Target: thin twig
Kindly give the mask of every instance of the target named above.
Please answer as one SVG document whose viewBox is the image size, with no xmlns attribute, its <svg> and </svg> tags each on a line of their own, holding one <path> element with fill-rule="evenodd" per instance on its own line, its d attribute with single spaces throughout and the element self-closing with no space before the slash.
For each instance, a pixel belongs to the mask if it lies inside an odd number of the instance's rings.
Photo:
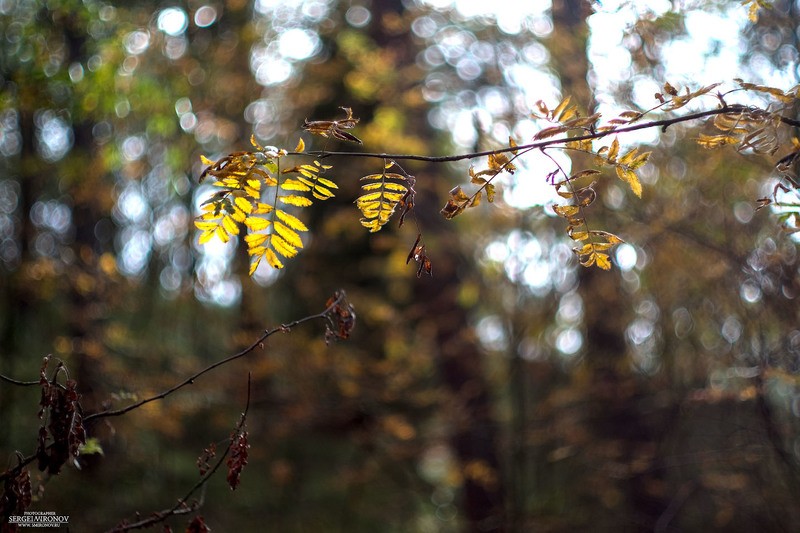
<svg viewBox="0 0 800 533">
<path fill-rule="evenodd" d="M 700 119 L 721 114 L 741 112 L 746 110 L 746 106 L 738 105 L 730 105 L 716 109 L 703 111 L 669 119 L 656 120 L 624 127 L 598 131 L 577 136 L 553 138 L 528 144 L 486 151 L 446 156 L 428 156 L 413 154 L 397 154 L 358 152 L 323 151 L 289 152 L 290 155 L 303 156 L 310 156 L 322 158 L 336 156 L 372 158 L 403 160 L 411 160 L 437 163 L 461 161 L 480 157 L 536 148 L 544 148 L 555 145 L 602 138 L 611 135 L 646 129 L 659 127 L 665 130 L 671 125 Z M 786 117 L 780 117 L 781 122 L 791 126 L 800 127 L 800 122 Z"/>
<path fill-rule="evenodd" d="M 197 490 L 204 487 L 213 474 L 218 470 L 227 457 L 235 441 L 232 437 L 224 452 L 214 466 L 201 477 L 198 481 L 172 508 L 152 513 L 149 517 L 133 523 L 118 525 L 111 529 L 108 533 L 122 533 L 128 531 L 149 527 L 162 522 L 172 516 L 187 514 L 197 510 L 203 505 L 203 499 L 196 501 L 191 504 L 187 504 L 187 502 Z M 249 409 L 251 397 L 251 372 L 248 373 L 246 405 L 244 410 L 236 427 L 234 434 L 240 433 L 246 420 Z"/>
<path fill-rule="evenodd" d="M 317 314 L 304 317 L 291 322 L 266 331 L 253 343 L 248 347 L 237 353 L 214 363 L 192 375 L 176 385 L 156 395 L 147 398 L 123 408 L 95 413 L 84 418 L 84 422 L 99 418 L 117 416 L 121 416 L 150 402 L 162 399 L 175 392 L 187 385 L 193 384 L 196 379 L 220 366 L 224 365 L 245 356 L 260 346 L 269 337 L 280 332 L 288 332 L 291 328 L 308 321 L 323 318 L 341 301 L 342 295 L 323 311 Z"/>
<path fill-rule="evenodd" d="M 173 387 L 157 395 L 145 399 L 121 409 L 99 412 L 82 418 L 84 423 L 94 419 L 115 416 L 121 416 L 150 402 L 162 399 L 187 385 L 191 384 L 202 375 L 218 367 L 245 356 L 260 346 L 263 341 L 278 332 L 286 332 L 296 326 L 305 322 L 326 317 L 345 297 L 344 291 L 340 291 L 339 296 L 321 313 L 304 317 L 264 332 L 261 337 L 248 347 L 241 351 L 217 362 L 196 373 Z M 35 453 L 19 460 L 18 464 L 4 472 L 0 473 L 0 482 L 18 475 L 22 469 L 37 459 L 37 455 Z"/>
<path fill-rule="evenodd" d="M 40 380 L 32 381 L 22 381 L 11 378 L 4 375 L 0 373 L 0 381 L 4 381 L 11 384 L 19 386 L 33 386 L 40 385 Z"/>
</svg>

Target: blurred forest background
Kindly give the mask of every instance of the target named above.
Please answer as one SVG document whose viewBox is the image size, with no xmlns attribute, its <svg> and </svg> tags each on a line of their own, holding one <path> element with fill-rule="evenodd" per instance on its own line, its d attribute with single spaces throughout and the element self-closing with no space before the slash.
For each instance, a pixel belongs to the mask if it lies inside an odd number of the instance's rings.
<svg viewBox="0 0 800 533">
<path fill-rule="evenodd" d="M 539 98 L 554 106 L 564 96 L 609 118 L 626 109 L 651 107 L 664 80 L 678 85 L 732 81 L 734 76 L 787 89 L 797 84 L 799 3 L 779 0 L 753 23 L 741 2 L 452 2 L 441 0 L 190 0 L 186 1 L 0 0 L 0 375 L 35 382 L 45 354 L 65 362 L 86 414 L 126 405 L 169 388 L 205 366 L 248 346 L 268 328 L 319 312 L 337 288 L 346 290 L 359 318 L 351 339 L 326 346 L 323 322 L 305 323 L 169 397 L 120 417 L 93 420 L 86 429 L 104 453 L 84 455 L 53 477 L 31 468 L 35 509 L 69 515 L 74 531 L 101 531 L 135 515 L 168 508 L 199 479 L 195 460 L 212 441 L 223 449 L 247 401 L 247 372 L 253 376 L 247 427 L 251 449 L 240 487 L 232 493 L 221 472 L 207 485 L 199 512 L 216 531 L 792 531 L 800 521 L 800 260 L 797 243 L 768 208 L 755 212 L 756 199 L 772 193 L 774 156 L 744 156 L 731 149 L 704 151 L 695 142 L 703 124 L 683 124 L 621 140 L 654 152 L 643 172 L 644 198 L 639 201 L 618 179 L 602 178 L 591 221 L 623 237 L 610 272 L 579 267 L 545 181 L 553 165 L 534 156 L 501 185 L 495 205 L 482 205 L 449 222 L 438 213 L 452 187 L 466 182 L 469 163 L 403 163 L 417 179 L 416 217 L 369 235 L 358 222 L 359 177 L 381 169 L 377 160 L 333 156 L 328 176 L 340 185 L 336 198 L 306 210 L 306 248 L 279 273 L 264 265 L 249 279 L 246 252 L 232 243 L 199 247 L 193 220 L 210 189 L 198 183 L 201 153 L 212 159 L 249 147 L 249 138 L 291 150 L 301 136 L 312 149 L 354 150 L 361 147 L 313 138 L 301 128 L 304 119 L 341 117 L 339 106 L 353 107 L 364 151 L 442 155 L 503 147 L 510 136 L 527 143 L 543 125 L 530 117 Z M 39 387 L 0 382 L 0 447 L 8 468 L 37 447 Z M 406 259 L 420 226 L 434 273 L 418 279 Z M 732 68 L 711 80 L 720 61 Z M 182 530 L 189 517 L 166 520 Z M 700 71 L 679 70 L 692 60 Z"/>
</svg>

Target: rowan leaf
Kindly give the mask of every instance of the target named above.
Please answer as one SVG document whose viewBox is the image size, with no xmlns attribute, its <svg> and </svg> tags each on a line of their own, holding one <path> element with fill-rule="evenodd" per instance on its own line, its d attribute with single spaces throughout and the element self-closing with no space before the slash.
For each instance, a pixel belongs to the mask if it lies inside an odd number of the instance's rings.
<svg viewBox="0 0 800 533">
<path fill-rule="evenodd" d="M 606 156 L 609 163 L 615 163 L 617 155 L 618 155 L 620 146 L 617 138 L 615 138 L 612 143 L 608 150 L 607 156 Z M 598 153 L 602 153 L 602 151 Z"/>
<path fill-rule="evenodd" d="M 413 189 L 408 178 L 398 173 L 386 172 L 396 163 L 385 163 L 381 173 L 363 176 L 360 180 L 369 182 L 362 185 L 363 194 L 354 202 L 363 215 L 359 222 L 371 232 L 377 232 L 388 222 L 398 206 L 407 198 L 413 197 Z M 414 206 L 412 201 L 407 207 L 406 211 Z M 402 224 L 402 217 L 406 215 L 405 211 L 401 217 Z"/>
<path fill-rule="evenodd" d="M 611 266 L 611 262 L 608 254 L 598 252 L 594 254 L 595 260 L 595 264 L 600 268 L 604 270 L 610 270 Z"/>
<path fill-rule="evenodd" d="M 244 224 L 252 231 L 260 231 L 268 228 L 271 223 L 270 221 L 264 218 L 252 216 L 245 219 Z"/>
<path fill-rule="evenodd" d="M 272 267 L 276 269 L 282 269 L 284 266 L 282 262 L 278 258 L 276 254 L 271 249 L 267 249 L 263 255 L 263 256 Z"/>
<path fill-rule="evenodd" d="M 278 253 L 283 256 L 287 258 L 292 258 L 296 256 L 298 252 L 297 248 L 290 244 L 277 234 L 272 234 L 270 241 L 271 247 Z"/>
<path fill-rule="evenodd" d="M 612 244 L 618 244 L 626 242 L 619 237 L 609 232 L 604 231 L 600 230 L 591 230 L 589 233 L 593 236 L 597 236 Z"/>
<path fill-rule="evenodd" d="M 311 190 L 311 187 L 297 179 L 290 178 L 283 181 L 280 186 L 282 190 L 298 191 L 305 192 Z"/>
<path fill-rule="evenodd" d="M 224 243 L 225 243 L 229 242 L 230 238 L 228 234 L 224 228 L 220 225 L 218 225 L 215 229 L 214 234 Z"/>
<path fill-rule="evenodd" d="M 205 231 L 199 236 L 198 243 L 201 245 L 205 244 L 211 240 L 214 236 L 215 234 L 214 229 L 209 230 Z M 213 227 L 216 228 L 216 224 Z"/>
<path fill-rule="evenodd" d="M 309 199 L 301 196 L 295 195 L 289 195 L 287 196 L 280 196 L 279 199 L 282 203 L 299 207 L 306 207 L 312 205 L 313 202 Z"/>
<path fill-rule="evenodd" d="M 579 213 L 580 210 L 579 207 L 571 205 L 559 205 L 557 204 L 552 207 L 555 213 L 565 218 L 569 218 Z"/>
<path fill-rule="evenodd" d="M 277 217 L 289 227 L 295 230 L 304 232 L 309 230 L 302 221 L 296 217 L 282 210 L 277 210 L 275 214 Z"/>
<path fill-rule="evenodd" d="M 230 235 L 239 235 L 239 227 L 231 216 L 224 216 L 222 219 L 222 226 L 226 232 Z"/>
<path fill-rule="evenodd" d="M 297 232 L 278 221 L 273 221 L 273 231 L 282 237 L 287 243 L 296 248 L 303 248 L 303 244 L 298 233 Z"/>
<path fill-rule="evenodd" d="M 247 199 L 243 197 L 236 197 L 234 200 L 235 205 L 242 211 L 248 214 L 252 212 L 253 208 L 253 204 Z"/>
<path fill-rule="evenodd" d="M 618 165 L 615 168 L 617 175 L 621 180 L 626 181 L 629 185 L 632 191 L 637 197 L 641 198 L 642 192 L 642 187 L 638 177 L 634 172 L 628 169 Z"/>
</svg>

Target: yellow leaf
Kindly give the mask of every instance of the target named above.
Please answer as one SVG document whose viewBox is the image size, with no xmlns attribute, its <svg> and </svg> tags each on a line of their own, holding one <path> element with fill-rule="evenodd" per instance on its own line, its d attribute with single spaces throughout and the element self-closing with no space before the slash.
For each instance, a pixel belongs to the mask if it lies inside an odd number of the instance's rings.
<svg viewBox="0 0 800 533">
<path fill-rule="evenodd" d="M 244 197 L 236 197 L 234 201 L 237 207 L 244 212 L 248 214 L 252 211 L 253 207 L 252 203 L 248 199 Z"/>
<path fill-rule="evenodd" d="M 361 218 L 360 223 L 372 233 L 379 231 L 382 227 L 382 225 L 378 219 L 376 218 L 369 219 L 365 218 Z"/>
<path fill-rule="evenodd" d="M 572 239 L 578 241 L 586 240 L 589 236 L 588 232 L 584 230 L 577 230 L 571 225 L 568 229 L 568 236 Z"/>
<path fill-rule="evenodd" d="M 618 244 L 626 242 L 619 237 L 609 232 L 600 230 L 593 230 L 589 232 L 591 235 L 603 238 L 607 242 L 613 244 Z"/>
<path fill-rule="evenodd" d="M 334 195 L 330 190 L 324 187 L 319 186 L 315 186 L 312 191 L 312 195 L 316 198 L 320 200 L 326 200 L 332 198 Z"/>
<path fill-rule="evenodd" d="M 267 214 L 272 212 L 274 208 L 272 205 L 258 202 L 252 214 Z"/>
<path fill-rule="evenodd" d="M 298 252 L 296 248 L 288 243 L 282 238 L 276 234 L 271 235 L 271 244 L 275 251 L 287 258 L 291 258 L 297 255 Z"/>
<path fill-rule="evenodd" d="M 306 207 L 312 205 L 313 202 L 307 198 L 295 195 L 290 195 L 288 196 L 283 196 L 279 197 L 280 201 L 283 203 L 300 207 Z"/>
<path fill-rule="evenodd" d="M 565 218 L 569 218 L 579 213 L 579 208 L 575 206 L 567 205 L 563 206 L 559 205 L 554 205 L 553 210 L 560 216 Z"/>
<path fill-rule="evenodd" d="M 222 225 L 227 233 L 231 235 L 239 235 L 239 228 L 235 222 L 232 217 L 225 215 L 222 220 Z"/>
<path fill-rule="evenodd" d="M 245 236 L 245 240 L 247 244 L 249 249 L 253 249 L 260 246 L 267 240 L 269 236 L 265 234 L 261 233 L 250 233 Z"/>
<path fill-rule="evenodd" d="M 302 191 L 308 191 L 312 188 L 298 180 L 289 178 L 282 183 L 280 187 L 285 190 Z"/>
<path fill-rule="evenodd" d="M 203 165 L 210 166 L 215 164 L 215 162 L 209 159 L 204 155 L 201 154 L 200 157 L 201 161 Z"/>
<path fill-rule="evenodd" d="M 404 196 L 399 192 L 391 192 L 383 190 L 379 190 L 377 191 L 373 191 L 363 195 L 357 199 L 357 204 L 370 203 L 370 202 L 379 201 L 382 203 L 396 203 Z"/>
<path fill-rule="evenodd" d="M 648 151 L 641 154 L 637 156 L 631 164 L 630 167 L 633 171 L 643 166 L 647 163 L 652 152 Z"/>
<path fill-rule="evenodd" d="M 619 164 L 630 165 L 636 156 L 638 152 L 638 148 L 633 148 L 623 155 L 619 160 Z"/>
<path fill-rule="evenodd" d="M 230 239 L 228 234 L 225 231 L 222 226 L 216 226 L 218 227 L 214 230 L 216 235 L 223 243 L 227 243 Z"/>
<path fill-rule="evenodd" d="M 308 231 L 308 229 L 301 220 L 294 216 L 281 210 L 277 210 L 276 213 L 277 217 L 282 221 L 289 227 L 295 230 L 302 231 Z"/>
<path fill-rule="evenodd" d="M 615 138 L 612 143 L 608 151 L 607 158 L 610 163 L 615 161 L 619 151 L 619 142 L 617 138 Z"/>
<path fill-rule="evenodd" d="M 249 276 L 253 276 L 257 268 L 258 267 L 263 256 L 261 254 L 253 259 L 253 260 L 250 265 L 249 272 Z"/>
<path fill-rule="evenodd" d="M 247 214 L 243 211 L 237 207 L 234 207 L 234 211 L 231 216 L 236 222 L 243 223 L 247 216 Z"/>
<path fill-rule="evenodd" d="M 592 253 L 584 260 L 580 260 L 580 264 L 585 267 L 589 267 L 593 265 L 595 263 L 597 255 L 593 253 Z"/>
<path fill-rule="evenodd" d="M 735 144 L 738 142 L 738 138 L 730 135 L 709 135 L 701 134 L 697 140 L 697 143 L 704 148 L 711 149 L 731 144 Z"/>
<path fill-rule="evenodd" d="M 297 152 L 303 152 L 305 148 L 305 144 L 302 138 L 301 137 L 298 141 L 297 146 L 296 146 L 294 151 Z"/>
<path fill-rule="evenodd" d="M 482 190 L 481 192 L 480 190 L 476 192 L 468 206 L 469 207 L 474 207 L 480 205 L 482 197 Z"/>
<path fill-rule="evenodd" d="M 269 264 L 276 269 L 282 269 L 284 265 L 278 258 L 274 252 L 270 249 L 267 249 L 264 254 L 264 256 Z"/>
<path fill-rule="evenodd" d="M 258 217 L 253 216 L 247 217 L 244 222 L 247 227 L 252 231 L 259 231 L 265 229 L 270 225 L 270 221 L 266 219 Z"/>
<path fill-rule="evenodd" d="M 630 188 L 637 197 L 641 198 L 642 192 L 642 187 L 637 175 L 632 171 L 620 166 L 616 166 L 615 169 L 618 177 L 629 184 Z"/>
<path fill-rule="evenodd" d="M 211 240 L 214 237 L 215 233 L 213 229 L 209 229 L 211 230 L 204 231 L 200 236 L 198 242 L 201 245 L 205 244 Z"/>
<path fill-rule="evenodd" d="M 604 270 L 609 270 L 611 267 L 611 263 L 608 255 L 603 253 L 595 253 L 595 259 L 596 265 L 600 268 Z"/>
<path fill-rule="evenodd" d="M 318 177 L 316 180 L 317 183 L 326 187 L 334 189 L 338 189 L 338 185 L 334 182 L 328 179 L 322 177 Z"/>
<path fill-rule="evenodd" d="M 568 95 L 568 96 L 561 101 L 553 111 L 552 114 L 553 119 L 557 121 L 561 121 L 561 117 L 564 112 L 568 107 L 572 97 Z"/>
<path fill-rule="evenodd" d="M 496 187 L 492 184 L 487 184 L 486 187 L 487 199 L 489 203 L 492 203 L 494 200 L 496 192 Z"/>
<path fill-rule="evenodd" d="M 613 245 L 612 243 L 606 242 L 596 242 L 592 244 L 592 246 L 595 251 L 605 251 L 610 249 Z"/>
<path fill-rule="evenodd" d="M 488 154 L 488 165 L 490 169 L 494 170 L 498 170 L 505 167 L 507 168 L 509 161 L 508 157 L 504 154 Z"/>
<path fill-rule="evenodd" d="M 297 248 L 303 248 L 303 244 L 298 234 L 293 230 L 284 225 L 278 221 L 273 222 L 273 228 L 275 232 L 279 235 L 288 243 L 293 246 Z"/>
<path fill-rule="evenodd" d="M 206 231 L 212 230 L 213 231 L 218 224 L 215 222 L 211 222 L 200 220 L 195 220 L 194 224 L 199 230 Z"/>
<path fill-rule="evenodd" d="M 248 254 L 251 256 L 263 255 L 265 252 L 267 248 L 267 246 L 261 245 L 258 246 L 248 247 Z"/>
</svg>

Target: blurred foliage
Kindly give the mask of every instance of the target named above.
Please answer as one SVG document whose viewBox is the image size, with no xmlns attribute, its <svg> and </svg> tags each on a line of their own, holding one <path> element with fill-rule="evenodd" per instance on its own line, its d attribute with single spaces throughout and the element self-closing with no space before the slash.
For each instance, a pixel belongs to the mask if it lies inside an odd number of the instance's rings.
<svg viewBox="0 0 800 533">
<path fill-rule="evenodd" d="M 0 447 L 7 456 L 0 507 L 6 515 L 31 510 L 68 514 L 75 530 L 104 530 L 171 507 L 219 463 L 223 468 L 193 497 L 203 501 L 188 514 L 164 517 L 172 529 L 361 531 L 790 530 L 800 519 L 796 502 L 800 481 L 800 342 L 797 190 L 796 95 L 772 76 L 796 67 L 798 10 L 794 1 L 735 3 L 744 22 L 740 81 L 665 82 L 669 43 L 688 37 L 695 13 L 729 13 L 730 2 L 705 2 L 680 13 L 633 9 L 617 50 L 630 58 L 625 75 L 608 84 L 591 47 L 603 3 L 554 1 L 551 9 L 477 14 L 442 2 L 242 2 L 189 3 L 0 0 L 0 375 Z M 715 108 L 707 121 L 664 123 L 657 139 L 641 140 L 611 130 Z M 441 156 L 500 149 L 507 152 L 445 162 L 347 156 L 353 151 Z M 219 360 L 243 354 L 167 396 L 118 416 L 96 416 L 153 398 Z M 572 141 L 564 152 L 523 147 L 566 135 L 599 137 Z M 39 449 L 38 461 L 15 471 L 18 461 Z M 636 85 L 657 88 L 645 107 Z M 342 288 L 355 309 L 329 297 Z M 281 329 L 301 316 L 316 319 Z"/>
</svg>

